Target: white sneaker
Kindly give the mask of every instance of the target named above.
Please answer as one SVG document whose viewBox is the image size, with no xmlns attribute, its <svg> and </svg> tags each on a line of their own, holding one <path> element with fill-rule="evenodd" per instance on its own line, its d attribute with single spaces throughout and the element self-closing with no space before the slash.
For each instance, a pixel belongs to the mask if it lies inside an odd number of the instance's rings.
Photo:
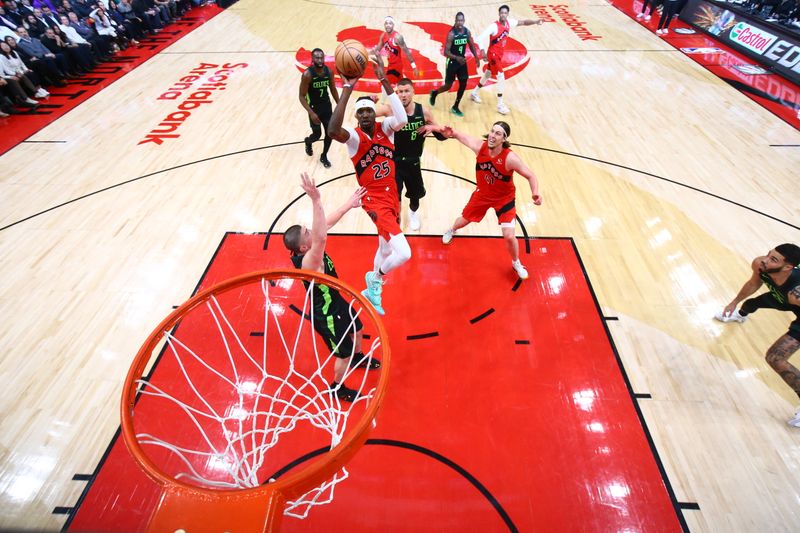
<svg viewBox="0 0 800 533">
<path fill-rule="evenodd" d="M 471 100 L 477 103 L 482 103 L 482 100 L 478 94 L 474 92 L 471 92 L 470 95 Z"/>
<path fill-rule="evenodd" d="M 498 113 L 503 114 L 501 115 L 506 115 L 510 113 L 510 110 L 505 104 L 502 103 L 498 104 L 497 109 Z"/>
<path fill-rule="evenodd" d="M 523 280 L 528 279 L 529 275 L 524 265 L 520 262 L 522 261 L 518 260 L 512 262 L 512 267 L 515 271 L 519 277 L 519 278 Z"/>
<path fill-rule="evenodd" d="M 662 31 L 662 34 L 668 34 L 669 32 L 668 28 L 664 28 Z"/>
<path fill-rule="evenodd" d="M 787 421 L 787 423 L 791 426 L 796 427 L 800 427 L 800 406 L 795 413 L 793 418 Z"/>
<path fill-rule="evenodd" d="M 47 97 L 51 94 L 48 92 L 43 88 L 39 88 L 35 94 L 34 96 L 37 98 L 45 98 Z"/>
<path fill-rule="evenodd" d="M 640 12 L 641 13 L 637 14 L 636 18 L 638 19 L 642 19 L 644 16 L 644 14 Z"/>
<path fill-rule="evenodd" d="M 416 212 L 409 209 L 408 213 L 408 217 L 409 227 L 412 231 L 418 231 L 421 226 L 421 222 L 419 216 Z"/>
<path fill-rule="evenodd" d="M 726 316 L 723 315 L 723 311 L 719 312 L 713 317 L 717 320 L 725 323 L 732 322 L 737 322 L 742 323 L 746 321 L 747 317 L 740 314 L 738 310 L 734 310 L 730 315 Z"/>
<path fill-rule="evenodd" d="M 448 229 L 444 234 L 442 238 L 443 245 L 444 244 L 449 244 L 452 240 L 455 233 L 455 231 L 451 229 Z"/>
<path fill-rule="evenodd" d="M 650 21 L 651 19 L 651 15 L 647 15 L 646 17 L 645 15 L 645 21 Z"/>
</svg>

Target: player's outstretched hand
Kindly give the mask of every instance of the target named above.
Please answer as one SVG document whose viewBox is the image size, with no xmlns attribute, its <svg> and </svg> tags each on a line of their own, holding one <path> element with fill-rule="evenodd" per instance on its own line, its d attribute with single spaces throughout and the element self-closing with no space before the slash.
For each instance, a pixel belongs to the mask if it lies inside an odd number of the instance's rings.
<svg viewBox="0 0 800 533">
<path fill-rule="evenodd" d="M 723 309 L 722 314 L 723 317 L 727 317 L 731 315 L 736 309 L 737 305 L 736 303 L 733 303 L 729 304 Z"/>
<path fill-rule="evenodd" d="M 537 206 L 542 204 L 542 196 L 538 194 L 533 194 L 532 197 L 534 204 L 537 205 Z"/>
<path fill-rule="evenodd" d="M 373 69 L 375 73 L 377 79 L 380 80 L 384 78 L 385 76 L 383 60 L 380 54 L 379 54 L 369 56 L 369 61 L 373 63 Z"/>
<path fill-rule="evenodd" d="M 356 208 L 361 206 L 362 202 L 362 198 L 366 195 L 367 191 L 366 187 L 360 187 L 355 190 L 351 197 L 351 201 L 350 202 L 351 208 Z"/>
<path fill-rule="evenodd" d="M 320 198 L 320 193 L 314 182 L 314 180 L 310 178 L 307 172 L 301 172 L 301 187 L 306 193 L 312 201 L 319 200 Z"/>
<path fill-rule="evenodd" d="M 448 126 L 430 124 L 426 124 L 417 129 L 417 133 L 420 135 L 426 135 L 429 133 L 437 132 L 442 134 L 446 138 L 453 138 L 453 131 L 452 127 Z"/>
<path fill-rule="evenodd" d="M 360 78 L 362 74 L 355 76 L 351 77 L 347 77 L 340 73 L 340 76 L 343 81 L 343 84 L 350 85 L 351 89 L 354 89 L 356 84 Z"/>
</svg>

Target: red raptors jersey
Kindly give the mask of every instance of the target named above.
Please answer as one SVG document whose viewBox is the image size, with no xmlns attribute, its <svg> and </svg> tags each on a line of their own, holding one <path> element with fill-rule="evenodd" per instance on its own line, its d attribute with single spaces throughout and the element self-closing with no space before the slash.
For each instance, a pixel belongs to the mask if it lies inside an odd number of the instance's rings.
<svg viewBox="0 0 800 533">
<path fill-rule="evenodd" d="M 359 147 L 352 159 L 359 184 L 367 189 L 367 196 L 370 201 L 388 201 L 393 204 L 398 202 L 397 184 L 395 178 L 394 145 L 384 132 L 381 123 L 375 122 L 375 135 L 371 138 L 359 128 L 354 129 L 359 137 Z"/>
<path fill-rule="evenodd" d="M 496 33 L 494 36 L 490 36 L 489 51 L 496 50 L 501 51 L 505 48 L 511 27 L 507 20 L 503 23 L 497 21 L 495 22 L 496 28 Z"/>
<path fill-rule="evenodd" d="M 506 167 L 507 159 L 512 150 L 505 148 L 497 155 L 492 157 L 489 151 L 488 144 L 485 140 L 477 156 L 476 165 L 476 173 L 477 191 L 481 198 L 491 201 L 507 199 L 513 199 L 515 195 L 515 188 L 513 180 L 513 171 Z"/>
<path fill-rule="evenodd" d="M 396 32 L 393 31 L 391 35 L 384 32 L 381 37 L 381 41 L 384 52 L 385 51 L 387 58 L 387 70 L 395 70 L 399 72 L 402 72 L 401 50 L 395 41 Z"/>
</svg>

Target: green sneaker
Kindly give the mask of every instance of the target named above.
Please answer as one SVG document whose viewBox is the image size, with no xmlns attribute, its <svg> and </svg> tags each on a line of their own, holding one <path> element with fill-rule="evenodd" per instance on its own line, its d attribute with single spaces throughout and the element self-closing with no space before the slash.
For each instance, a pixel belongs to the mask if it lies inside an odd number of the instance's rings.
<svg viewBox="0 0 800 533">
<path fill-rule="evenodd" d="M 365 281 L 368 289 L 374 294 L 379 296 L 382 292 L 383 281 L 377 278 L 377 274 L 373 271 L 370 271 L 365 274 Z"/>
<path fill-rule="evenodd" d="M 380 294 L 376 295 L 368 288 L 360 292 L 372 305 L 375 309 L 378 314 L 382 316 L 385 315 L 385 311 L 382 306 L 382 300 Z"/>
<path fill-rule="evenodd" d="M 460 109 L 454 107 L 450 109 L 450 112 L 456 116 L 461 117 L 465 116 L 464 115 L 463 112 L 459 110 Z"/>
</svg>

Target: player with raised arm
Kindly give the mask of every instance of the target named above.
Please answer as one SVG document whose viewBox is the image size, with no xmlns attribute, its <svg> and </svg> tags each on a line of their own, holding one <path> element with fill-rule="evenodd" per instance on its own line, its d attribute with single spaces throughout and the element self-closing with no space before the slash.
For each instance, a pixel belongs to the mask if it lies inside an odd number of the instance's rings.
<svg viewBox="0 0 800 533">
<path fill-rule="evenodd" d="M 539 193 L 537 177 L 511 149 L 508 141 L 511 131 L 510 126 L 501 120 L 493 124 L 488 134 L 481 139 L 457 131 L 448 126 L 424 126 L 419 132 L 424 133 L 438 131 L 448 138 L 454 138 L 476 153 L 476 188 L 462 212 L 442 237 L 443 244 L 449 244 L 458 230 L 472 222 L 481 222 L 489 208 L 493 208 L 497 216 L 508 251 L 512 259 L 512 267 L 520 278 L 524 280 L 528 278 L 528 272 L 519 259 L 519 248 L 515 233 L 515 224 L 516 216 L 515 201 L 516 191 L 512 173 L 517 172 L 528 180 L 534 205 L 541 205 L 543 199 Z"/>
<path fill-rule="evenodd" d="M 333 80 L 332 71 L 324 64 L 325 54 L 320 48 L 315 48 L 312 52 L 312 64 L 303 72 L 299 89 L 299 99 L 302 106 L 307 112 L 312 133 L 304 139 L 306 155 L 313 155 L 312 143 L 318 140 L 322 133 L 321 129 L 325 128 L 325 134 L 320 162 L 326 168 L 330 168 L 331 164 L 327 158 L 328 151 L 332 141 L 328 133 L 328 126 L 332 111 L 329 93 L 333 96 L 334 101 L 338 103 L 339 95 Z"/>
<path fill-rule="evenodd" d="M 419 208 L 421 198 L 425 196 L 426 192 L 421 172 L 421 157 L 424 145 L 425 136 L 418 133 L 419 128 L 426 124 L 436 125 L 431 112 L 420 104 L 414 101 L 414 91 L 413 82 L 407 78 L 402 78 L 396 85 L 395 92 L 398 96 L 407 116 L 407 124 L 400 130 L 395 133 L 395 155 L 398 198 L 401 198 L 405 186 L 406 196 L 409 200 L 409 209 L 408 216 L 409 228 L 413 231 L 420 230 L 421 222 L 417 212 Z M 377 108 L 376 115 L 384 117 L 392 115 L 392 109 L 388 106 L 382 105 Z M 435 133 L 441 141 L 445 139 L 441 134 Z"/>
<path fill-rule="evenodd" d="M 790 243 L 784 243 L 769 251 L 767 255 L 755 258 L 751 264 L 752 274 L 733 300 L 713 318 L 723 322 L 744 322 L 747 316 L 761 308 L 775 309 L 794 313 L 795 319 L 790 324 L 787 332 L 776 340 L 767 350 L 766 361 L 795 392 L 800 398 L 800 370 L 787 360 L 800 349 L 800 267 L 800 247 Z M 800 407 L 788 422 L 791 426 L 800 427 Z M 765 283 L 769 291 L 756 297 L 745 300 L 757 291 Z M 740 310 L 735 309 L 743 299 Z"/>
<path fill-rule="evenodd" d="M 334 367 L 334 379 L 329 388 L 342 400 L 352 402 L 359 397 L 357 391 L 346 387 L 343 383 L 347 367 L 376 369 L 381 367 L 377 359 L 365 356 L 362 351 L 362 321 L 357 317 L 351 320 L 351 306 L 336 290 L 318 282 L 314 286 L 312 317 L 314 327 L 332 351 L 336 359 Z M 333 261 L 325 250 L 328 230 L 332 227 L 351 209 L 361 205 L 361 199 L 367 191 L 361 186 L 345 203 L 326 218 L 319 191 L 314 182 L 304 171 L 301 175 L 301 186 L 313 203 L 312 224 L 310 229 L 300 225 L 295 225 L 287 229 L 283 238 L 285 247 L 289 250 L 294 267 L 323 273 L 333 277 L 338 277 Z M 303 282 L 308 288 L 308 281 Z"/>
<path fill-rule="evenodd" d="M 466 16 L 461 12 L 457 12 L 455 22 L 448 34 L 446 43 L 443 52 L 447 59 L 444 84 L 430 93 L 429 102 L 431 106 L 435 105 L 437 95 L 449 91 L 452 86 L 454 79 L 458 79 L 459 84 L 456 98 L 450 112 L 460 117 L 464 115 L 459 106 L 469 78 L 465 52 L 468 45 L 476 61 L 476 69 L 479 69 L 481 57 L 469 31 L 464 25 Z"/>
<path fill-rule="evenodd" d="M 511 28 L 518 26 L 525 26 L 543 23 L 541 19 L 536 20 L 528 19 L 518 20 L 507 17 L 510 9 L 506 4 L 499 7 L 499 18 L 484 30 L 478 38 L 478 42 L 484 59 L 487 63 L 484 73 L 477 85 L 471 93 L 471 99 L 480 104 L 482 100 L 479 95 L 480 88 L 486 83 L 492 74 L 497 81 L 497 111 L 501 114 L 508 114 L 511 110 L 503 103 L 505 76 L 502 67 L 502 60 L 506 44 Z"/>
<path fill-rule="evenodd" d="M 406 55 L 413 70 L 415 77 L 419 77 L 419 73 L 412 55 L 402 35 L 395 31 L 395 21 L 391 16 L 387 16 L 384 21 L 384 30 L 378 42 L 370 52 L 376 56 L 385 56 L 387 63 L 385 75 L 391 84 L 395 85 L 400 79 L 404 77 L 401 51 Z"/>
<path fill-rule="evenodd" d="M 382 85 L 393 114 L 381 122 L 376 121 L 375 104 L 371 98 L 366 96 L 357 99 L 354 108 L 358 126 L 354 128 L 342 125 L 347 103 L 361 75 L 349 78 L 342 76 L 343 84 L 340 99 L 335 108 L 329 126 L 329 134 L 333 139 L 346 144 L 359 184 L 368 190 L 362 201 L 362 207 L 377 227 L 379 243 L 374 259 L 374 269 L 365 275 L 367 287 L 363 292 L 379 314 L 385 314 L 382 304 L 382 290 L 385 276 L 411 259 L 411 249 L 399 225 L 399 200 L 396 181 L 394 135 L 407 124 L 407 117 L 402 104 L 385 75 L 381 58 L 377 55 L 374 66 L 375 74 Z"/>
</svg>

